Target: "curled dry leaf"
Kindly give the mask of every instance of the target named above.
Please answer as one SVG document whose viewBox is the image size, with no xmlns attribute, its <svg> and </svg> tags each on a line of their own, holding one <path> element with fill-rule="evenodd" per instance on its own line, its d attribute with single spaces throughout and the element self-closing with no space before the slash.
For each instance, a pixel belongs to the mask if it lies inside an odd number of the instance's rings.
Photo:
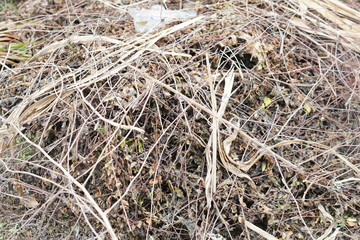
<svg viewBox="0 0 360 240">
<path fill-rule="evenodd" d="M 235 140 L 237 134 L 236 130 L 233 134 L 222 142 L 221 143 L 221 139 L 219 135 L 219 153 L 221 161 L 224 167 L 230 172 L 240 178 L 244 178 L 248 179 L 253 189 L 257 189 L 255 184 L 248 174 L 247 174 L 242 171 L 234 164 L 233 165 L 234 161 L 229 155 L 230 147 L 233 140 Z"/>
<path fill-rule="evenodd" d="M 39 204 L 35 198 L 31 196 L 25 196 L 23 197 L 22 197 L 20 201 L 22 205 L 26 207 L 27 208 L 34 208 L 38 206 Z"/>
</svg>

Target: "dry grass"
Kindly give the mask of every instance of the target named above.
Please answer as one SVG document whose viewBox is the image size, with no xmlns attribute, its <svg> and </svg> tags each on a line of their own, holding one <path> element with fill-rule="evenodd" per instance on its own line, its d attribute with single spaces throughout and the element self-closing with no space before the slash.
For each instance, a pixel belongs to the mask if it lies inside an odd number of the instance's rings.
<svg viewBox="0 0 360 240">
<path fill-rule="evenodd" d="M 1 62 L 0 85 L 0 199 L 0 239 L 273 239 L 358 239 L 360 235 L 359 203 L 360 155 L 360 13 L 355 1 L 347 1 L 347 5 L 336 0 L 254 1 L 169 1 L 168 8 L 192 7 L 198 11 L 198 17 L 182 22 L 175 22 L 151 34 L 137 34 L 126 10 L 128 6 L 150 7 L 152 1 L 109 1 L 56 0 L 52 1 L 21 1 L 2 9 L 7 17 L 0 22 L 0 58 Z"/>
</svg>

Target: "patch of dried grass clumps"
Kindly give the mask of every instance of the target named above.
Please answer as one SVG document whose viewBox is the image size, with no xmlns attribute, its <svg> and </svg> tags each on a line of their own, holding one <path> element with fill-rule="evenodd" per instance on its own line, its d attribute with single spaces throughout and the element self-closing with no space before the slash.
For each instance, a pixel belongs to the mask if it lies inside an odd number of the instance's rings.
<svg viewBox="0 0 360 240">
<path fill-rule="evenodd" d="M 30 43 L 32 57 L 24 62 L 4 62 L 1 75 L 1 127 L 0 131 L 2 220 L 0 231 L 7 238 L 88 238 L 137 239 L 141 238 L 168 239 L 251 239 L 332 239 L 336 238 L 355 239 L 359 231 L 359 162 L 359 53 L 359 12 L 335 0 L 260 1 L 200 1 L 172 1 L 167 7 L 175 9 L 183 6 L 196 8 L 200 16 L 184 22 L 176 22 L 154 33 L 142 35 L 136 34 L 126 10 L 126 4 L 148 6 L 149 2 L 122 1 L 124 5 L 118 5 L 106 0 L 90 2 L 73 1 L 71 5 L 58 1 L 42 6 L 47 10 L 39 15 L 41 9 L 32 8 L 30 4 L 22 4 L 23 16 L 31 16 L 33 21 L 14 19 L 0 25 L 10 34 Z"/>
</svg>

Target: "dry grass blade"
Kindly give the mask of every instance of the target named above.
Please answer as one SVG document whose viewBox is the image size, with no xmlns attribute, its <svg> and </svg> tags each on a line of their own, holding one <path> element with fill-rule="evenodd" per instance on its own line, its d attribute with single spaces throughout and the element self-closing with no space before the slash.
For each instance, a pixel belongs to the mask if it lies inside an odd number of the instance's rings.
<svg viewBox="0 0 360 240">
<path fill-rule="evenodd" d="M 360 29 L 359 24 L 355 22 L 345 18 L 350 12 L 350 17 L 356 21 L 360 21 L 360 14 L 354 10 L 349 12 L 349 8 L 339 2 L 331 1 L 306 0 L 298 0 L 299 3 L 305 5 L 321 14 L 324 18 L 337 24 L 339 27 L 344 29 L 344 30 L 356 33 L 360 33 Z M 342 14 L 346 16 L 341 17 L 336 14 Z M 334 11 L 336 8 L 336 12 Z"/>
<path fill-rule="evenodd" d="M 12 125 L 17 126 L 21 126 L 27 122 L 30 122 L 38 117 L 45 112 L 52 108 L 56 104 L 55 100 L 62 97 L 65 98 L 70 95 L 73 91 L 63 92 L 59 97 L 57 94 L 53 94 L 41 99 L 41 100 L 37 101 L 33 104 L 28 106 L 25 104 L 18 107 L 12 112 L 8 118 L 3 120 L 6 124 L 3 125 L 0 129 L 0 133 L 3 132 L 0 136 L 0 152 L 5 151 L 17 136 L 17 131 L 10 126 Z M 28 102 L 28 99 L 24 99 L 24 103 Z"/>
<path fill-rule="evenodd" d="M 331 224 L 328 228 L 324 233 L 324 234 L 319 237 L 318 240 L 331 240 L 336 239 L 337 236 L 340 230 L 337 226 L 336 228 L 336 224 L 333 217 L 325 210 L 324 206 L 320 204 L 318 207 L 319 210 L 325 218 L 326 220 L 331 222 Z M 334 227 L 336 229 L 333 231 Z"/>
<path fill-rule="evenodd" d="M 313 34 L 319 34 L 325 37 L 329 37 L 331 39 L 338 40 L 339 35 L 345 38 L 349 42 L 343 43 L 347 46 L 356 51 L 360 53 L 360 28 L 359 24 L 360 20 L 360 13 L 354 10 L 349 11 L 349 8 L 344 6 L 345 5 L 337 1 L 330 1 L 298 0 L 299 4 L 307 7 L 318 12 L 325 18 L 329 21 L 334 23 L 343 30 L 336 29 L 328 24 L 320 22 L 317 20 L 309 16 L 305 16 L 304 15 L 302 19 L 296 18 L 290 21 L 295 25 L 300 27 L 306 31 Z M 308 26 L 308 22 L 315 25 L 319 24 L 321 31 L 318 31 L 313 28 Z M 346 14 L 350 14 L 350 16 L 354 21 L 346 18 Z M 345 15 L 345 16 L 337 16 L 338 13 Z"/>
<path fill-rule="evenodd" d="M 360 21 L 360 15 L 358 11 L 352 8 L 345 4 L 341 1 L 337 0 L 326 0 L 324 1 L 317 1 L 321 4 L 331 9 L 336 9 L 336 13 L 337 12 L 341 14 L 345 17 L 349 17 L 354 19 L 358 21 Z"/>
<path fill-rule="evenodd" d="M 104 212 L 98 205 L 94 199 L 85 187 L 85 186 L 78 182 L 62 165 L 57 162 L 46 153 L 45 150 L 38 145 L 33 142 L 24 135 L 13 123 L 9 123 L 11 127 L 15 129 L 17 133 L 18 134 L 30 144 L 43 153 L 50 162 L 60 170 L 62 171 L 62 172 L 67 178 L 70 182 L 80 188 L 81 190 L 85 195 L 91 206 L 96 210 L 99 215 L 99 216 L 111 237 L 111 239 L 115 240 L 118 239 L 118 238 L 114 231 L 108 218 Z"/>
<path fill-rule="evenodd" d="M 27 103 L 31 102 L 52 90 L 64 82 L 65 79 L 71 79 L 77 74 L 70 73 L 57 80 L 55 83 L 50 83 L 32 95 L 26 98 L 12 113 L 7 120 L 8 122 L 13 121 L 14 125 L 19 125 L 25 120 L 29 120 L 29 116 L 36 117 L 40 113 L 39 109 L 43 110 L 49 105 L 51 101 L 57 98 L 57 93 L 53 93 L 52 95 L 46 97 L 32 105 L 28 106 Z M 76 89 L 79 87 L 85 86 L 95 79 L 99 81 L 114 73 L 118 72 L 126 66 L 126 64 L 122 64 L 109 72 L 112 66 L 106 67 L 82 80 L 67 87 L 68 90 L 61 95 L 69 95 Z M 95 40 L 104 39 L 112 43 L 120 43 L 111 38 L 94 36 L 75 36 L 75 37 L 55 43 L 47 47 L 42 51 L 41 51 L 34 57 L 37 57 L 47 53 L 52 52 L 59 48 L 64 47 L 69 41 L 80 42 L 91 42 Z M 201 19 L 203 17 L 197 17 L 169 29 L 164 30 L 158 36 L 154 37 L 149 43 L 147 41 L 142 47 L 142 48 L 128 59 L 127 62 L 132 62 L 145 51 L 149 48 L 159 39 L 171 33 L 179 30 Z M 9 146 L 3 141 L 6 138 L 2 138 L 0 143 L 1 151 Z M 3 131 L 10 131 L 4 126 L 2 125 Z M 128 56 L 130 54 L 127 52 L 124 57 Z M 150 40 L 146 38 L 140 41 Z M 138 129 L 141 133 L 144 130 Z M 13 139 L 15 135 L 10 138 Z"/>
<path fill-rule="evenodd" d="M 55 42 L 47 46 L 39 51 L 33 56 L 33 60 L 44 55 L 55 52 L 57 50 L 64 47 L 69 44 L 74 43 L 79 43 L 84 44 L 88 43 L 97 42 L 101 43 L 104 42 L 111 43 L 117 45 L 121 45 L 125 44 L 123 42 L 113 38 L 104 36 L 85 35 L 83 36 L 73 36 L 67 39 L 62 40 L 57 42 Z"/>
<path fill-rule="evenodd" d="M 342 155 L 338 153 L 335 149 L 319 143 L 315 142 L 297 139 L 298 140 L 293 140 L 282 142 L 277 144 L 272 147 L 273 148 L 277 147 L 282 146 L 285 144 L 303 143 L 312 145 L 317 147 L 321 149 L 324 149 L 328 151 L 337 157 L 353 170 L 359 177 L 360 175 L 360 170 L 357 166 L 352 163 L 346 158 Z"/>
<path fill-rule="evenodd" d="M 340 0 L 248 1 L 162 1 L 163 17 L 182 9 L 196 10 L 198 16 L 190 20 L 169 22 L 155 32 L 138 34 L 140 20 L 134 24 L 128 8 L 151 9 L 154 1 L 105 1 L 48 1 L 39 5 L 31 1 L 18 5 L 16 0 L 0 6 L 0 10 L 9 19 L 0 23 L 0 99 L 0 235 L 5 239 L 29 238 L 34 239 L 205 239 L 355 239 L 359 234 L 358 208 L 360 143 L 359 92 L 360 14 L 355 0 L 344 2 Z"/>
<path fill-rule="evenodd" d="M 245 227 L 250 229 L 257 233 L 262 237 L 268 240 L 278 240 L 278 238 L 277 238 L 263 230 L 250 222 L 246 220 L 239 217 L 239 221 L 243 224 L 245 225 Z"/>
<path fill-rule="evenodd" d="M 302 172 L 301 167 L 295 165 L 288 160 L 276 153 L 271 150 L 271 148 L 262 143 L 256 139 L 253 138 L 246 133 L 238 127 L 233 123 L 227 120 L 222 118 L 216 113 L 199 103 L 189 98 L 180 92 L 164 83 L 150 76 L 139 69 L 132 66 L 128 66 L 135 70 L 143 76 L 150 81 L 155 83 L 176 94 L 180 96 L 191 105 L 195 108 L 199 110 L 203 111 L 207 113 L 211 116 L 218 119 L 222 123 L 238 131 L 238 134 L 242 137 L 244 141 L 248 142 L 256 148 L 266 153 L 270 156 L 283 162 L 287 166 L 297 170 L 297 171 Z"/>
<path fill-rule="evenodd" d="M 207 199 L 207 204 L 210 208 L 212 200 L 212 196 L 216 190 L 216 181 L 217 159 L 217 155 L 218 151 L 226 169 L 232 173 L 237 174 L 235 175 L 245 177 L 236 171 L 231 166 L 226 163 L 228 162 L 223 159 L 222 149 L 218 149 L 219 143 L 221 140 L 219 131 L 220 123 L 219 118 L 223 118 L 224 113 L 229 100 L 231 96 L 231 92 L 233 87 L 234 77 L 234 70 L 232 69 L 224 78 L 225 85 L 221 100 L 219 109 L 217 109 L 217 105 L 214 87 L 214 80 L 210 79 L 208 81 L 210 85 L 211 93 L 211 102 L 213 113 L 215 113 L 217 117 L 213 117 L 213 122 L 211 127 L 212 131 L 210 136 L 206 150 L 207 164 L 207 175 L 205 181 L 205 188 Z"/>
</svg>

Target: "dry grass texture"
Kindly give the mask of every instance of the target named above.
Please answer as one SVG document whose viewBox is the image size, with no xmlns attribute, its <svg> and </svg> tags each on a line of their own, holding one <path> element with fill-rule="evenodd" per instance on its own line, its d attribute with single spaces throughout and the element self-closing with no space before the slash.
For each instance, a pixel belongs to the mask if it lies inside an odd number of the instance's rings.
<svg viewBox="0 0 360 240">
<path fill-rule="evenodd" d="M 183 22 L 175 22 L 153 33 L 137 35 L 126 7 L 149 7 L 155 1 L 109 1 L 58 0 L 54 1 L 24 1 L 2 8 L 7 18 L 0 18 L 0 58 L 1 62 L 0 85 L 0 239 L 319 239 L 359 239 L 360 235 L 360 168 L 360 19 L 359 4 L 353 1 L 317 0 L 271 1 L 267 0 L 239 1 L 196 1 L 176 0 L 166 2 L 168 9 L 195 8 L 199 16 Z"/>
</svg>

